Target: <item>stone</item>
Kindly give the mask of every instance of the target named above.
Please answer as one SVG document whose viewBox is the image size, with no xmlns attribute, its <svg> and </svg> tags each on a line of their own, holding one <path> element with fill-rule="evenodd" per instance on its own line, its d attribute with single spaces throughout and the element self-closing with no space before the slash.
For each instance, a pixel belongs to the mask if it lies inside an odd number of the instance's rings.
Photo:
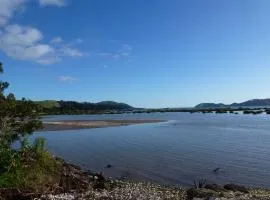
<svg viewBox="0 0 270 200">
<path fill-rule="evenodd" d="M 248 189 L 243 186 L 238 185 L 234 184 L 227 184 L 223 186 L 225 187 L 224 188 L 227 190 L 233 191 L 236 192 L 238 191 L 244 193 L 248 193 Z"/>
</svg>

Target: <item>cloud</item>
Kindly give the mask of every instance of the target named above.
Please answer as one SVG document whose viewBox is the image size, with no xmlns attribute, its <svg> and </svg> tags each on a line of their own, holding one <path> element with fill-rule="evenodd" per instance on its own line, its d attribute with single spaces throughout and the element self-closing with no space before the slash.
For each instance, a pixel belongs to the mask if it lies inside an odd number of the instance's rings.
<svg viewBox="0 0 270 200">
<path fill-rule="evenodd" d="M 35 28 L 29 27 L 24 27 L 17 25 L 8 25 L 0 34 L 0 49 L 6 53 L 9 56 L 15 59 L 22 60 L 26 60 L 35 61 L 42 64 L 47 63 L 47 64 L 51 63 L 56 62 L 57 58 L 53 58 L 54 48 L 47 44 L 38 43 L 42 40 L 43 36 L 41 32 Z"/>
<path fill-rule="evenodd" d="M 96 53 L 95 55 L 100 57 L 104 57 L 111 58 L 116 60 L 121 58 L 130 57 L 132 56 L 132 52 L 133 50 L 132 46 L 127 44 L 123 44 L 119 49 L 114 52 L 104 52 Z"/>
<path fill-rule="evenodd" d="M 84 41 L 80 38 L 77 38 L 75 41 L 76 44 L 80 44 Z"/>
<path fill-rule="evenodd" d="M 124 57 L 130 57 L 132 53 L 133 48 L 129 45 L 127 44 L 123 44 L 117 52 L 112 55 L 112 56 L 114 59 L 118 59 Z"/>
<path fill-rule="evenodd" d="M 77 49 L 66 47 L 64 47 L 60 49 L 62 51 L 63 55 L 73 57 L 81 57 L 85 55 L 87 54 L 80 51 Z"/>
<path fill-rule="evenodd" d="M 59 37 L 55 37 L 49 42 L 52 44 L 56 44 L 64 42 L 63 41 L 63 39 L 62 38 L 58 36 Z"/>
<path fill-rule="evenodd" d="M 73 82 L 77 80 L 77 78 L 70 76 L 59 76 L 58 79 L 59 81 L 64 82 Z"/>
<path fill-rule="evenodd" d="M 39 0 L 40 5 L 43 6 L 53 6 L 62 7 L 66 5 L 66 1 L 64 0 Z"/>
<path fill-rule="evenodd" d="M 29 0 L 0 0 L 0 48 L 5 54 L 14 59 L 34 62 L 42 64 L 52 64 L 61 61 L 65 57 L 80 57 L 88 55 L 73 47 L 83 42 L 81 39 L 77 39 L 72 42 L 65 44 L 63 39 L 60 37 L 55 37 L 48 43 L 43 43 L 44 36 L 42 32 L 35 27 L 27 26 L 22 26 L 18 24 L 9 24 L 15 13 L 21 9 Z M 39 0 L 40 6 L 64 6 L 67 0 Z"/>
<path fill-rule="evenodd" d="M 125 55 L 130 54 L 131 53 L 133 49 L 130 45 L 126 44 L 123 44 L 121 48 L 119 49 L 119 53 Z"/>
<path fill-rule="evenodd" d="M 2 27 L 6 25 L 13 16 L 13 14 L 17 11 L 22 7 L 26 0 L 0 0 L 0 27 Z"/>
<path fill-rule="evenodd" d="M 9 25 L 4 28 L 4 30 L 0 31 L 0 49 L 4 52 L 9 56 L 15 59 L 36 62 L 42 64 L 52 64 L 61 61 L 63 57 L 80 57 L 86 54 L 72 47 L 68 47 L 64 44 L 58 45 L 54 45 L 52 42 L 53 41 L 56 42 L 56 39 L 60 42 L 59 38 L 55 38 L 53 39 L 50 44 L 42 43 L 43 35 L 39 30 L 33 27 L 16 25 Z"/>
</svg>

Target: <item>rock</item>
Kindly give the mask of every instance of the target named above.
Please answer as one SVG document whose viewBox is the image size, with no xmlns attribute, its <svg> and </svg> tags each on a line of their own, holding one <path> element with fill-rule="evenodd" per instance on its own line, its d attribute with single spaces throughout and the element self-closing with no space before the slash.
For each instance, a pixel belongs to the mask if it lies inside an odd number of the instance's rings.
<svg viewBox="0 0 270 200">
<path fill-rule="evenodd" d="M 220 185 L 214 184 L 207 184 L 204 188 L 212 190 L 216 192 L 223 192 L 227 190 L 225 189 Z"/>
<path fill-rule="evenodd" d="M 105 184 L 106 180 L 104 176 L 103 177 L 102 173 L 98 173 L 100 174 L 95 174 L 94 178 L 93 187 L 95 189 L 96 189 L 100 190 L 105 189 Z"/>
<path fill-rule="evenodd" d="M 219 167 L 215 169 L 214 168 L 213 172 L 216 173 L 221 169 Z"/>
<path fill-rule="evenodd" d="M 189 189 L 188 189 L 186 193 L 187 193 L 187 199 L 190 200 L 191 200 L 196 197 L 197 198 L 205 198 L 209 199 L 211 197 L 217 197 L 219 196 L 218 193 L 212 190 L 210 190 L 205 188 L 201 188 L 195 189 L 196 188 L 191 188 Z"/>
<path fill-rule="evenodd" d="M 114 200 L 110 197 L 101 197 L 99 198 L 97 199 L 99 200 Z"/>
<path fill-rule="evenodd" d="M 111 168 L 114 167 L 110 164 L 109 164 L 105 167 L 107 168 Z"/>
<path fill-rule="evenodd" d="M 14 188 L 5 189 L 1 188 L 0 189 L 0 199 L 7 200 L 31 200 L 40 196 L 38 193 L 33 193 L 30 191 L 25 191 Z"/>
<path fill-rule="evenodd" d="M 106 180 L 102 173 L 97 174 L 96 175 L 98 178 L 98 180 L 103 181 L 105 181 Z"/>
<path fill-rule="evenodd" d="M 247 188 L 246 188 L 243 186 L 238 185 L 234 184 L 228 184 L 224 185 L 224 187 L 227 191 L 228 190 L 236 192 L 238 191 L 244 193 L 249 193 Z"/>
<path fill-rule="evenodd" d="M 66 167 L 70 169 L 75 169 L 81 171 L 82 171 L 81 167 L 80 167 L 76 165 L 64 162 L 63 165 L 63 167 Z"/>
<path fill-rule="evenodd" d="M 57 188 L 58 192 L 67 192 L 72 190 L 81 191 L 87 189 L 89 186 L 91 179 L 89 175 L 81 170 L 81 168 L 75 165 L 70 164 L 66 163 L 63 163 L 62 173 L 61 174 L 59 183 L 59 187 Z"/>
</svg>

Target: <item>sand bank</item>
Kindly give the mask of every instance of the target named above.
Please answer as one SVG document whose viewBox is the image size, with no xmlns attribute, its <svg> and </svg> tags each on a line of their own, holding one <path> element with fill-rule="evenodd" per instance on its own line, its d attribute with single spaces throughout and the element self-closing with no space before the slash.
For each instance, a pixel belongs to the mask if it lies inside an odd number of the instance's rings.
<svg viewBox="0 0 270 200">
<path fill-rule="evenodd" d="M 61 121 L 43 122 L 43 124 L 44 128 L 40 131 L 51 131 L 70 130 L 94 128 L 101 128 L 117 126 L 122 126 L 138 124 L 151 123 L 165 122 L 165 120 L 73 120 L 69 121 Z"/>
</svg>

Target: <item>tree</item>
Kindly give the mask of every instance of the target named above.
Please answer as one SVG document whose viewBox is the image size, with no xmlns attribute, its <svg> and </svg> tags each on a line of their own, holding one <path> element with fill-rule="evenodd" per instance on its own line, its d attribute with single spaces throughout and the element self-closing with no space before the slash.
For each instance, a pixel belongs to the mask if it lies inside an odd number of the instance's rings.
<svg viewBox="0 0 270 200">
<path fill-rule="evenodd" d="M 39 118 L 40 108 L 36 103 L 26 99 L 16 100 L 15 96 L 12 93 L 8 94 L 4 93 L 8 87 L 8 83 L 0 80 L 0 188 L 18 188 L 18 192 L 21 189 L 28 189 L 40 193 L 51 184 L 54 185 L 58 183 L 61 167 L 61 163 L 54 158 L 45 148 L 45 140 L 41 138 L 36 138 L 33 144 L 28 142 L 28 135 L 33 133 L 36 130 L 40 128 L 42 124 Z M 19 140 L 21 145 L 17 148 L 12 148 L 15 140 Z M 0 76 L 3 72 L 2 64 L 0 61 Z M 11 199 L 22 199 L 17 196 L 15 197 L 11 197 Z M 1 197 L 0 193 L 0 199 L 6 199 Z"/>
<path fill-rule="evenodd" d="M 0 140 L 1 144 L 6 144 L 4 145 L 10 146 L 15 140 L 22 139 L 29 134 L 31 134 L 37 129 L 41 128 L 42 124 L 39 118 L 39 106 L 33 102 L 29 100 L 24 99 L 20 100 L 16 100 L 15 96 L 12 93 L 5 95 L 5 91 L 9 85 L 8 83 L 0 80 L 0 136 Z M 4 73 L 3 72 L 3 66 L 0 61 L 0 74 Z"/>
</svg>

